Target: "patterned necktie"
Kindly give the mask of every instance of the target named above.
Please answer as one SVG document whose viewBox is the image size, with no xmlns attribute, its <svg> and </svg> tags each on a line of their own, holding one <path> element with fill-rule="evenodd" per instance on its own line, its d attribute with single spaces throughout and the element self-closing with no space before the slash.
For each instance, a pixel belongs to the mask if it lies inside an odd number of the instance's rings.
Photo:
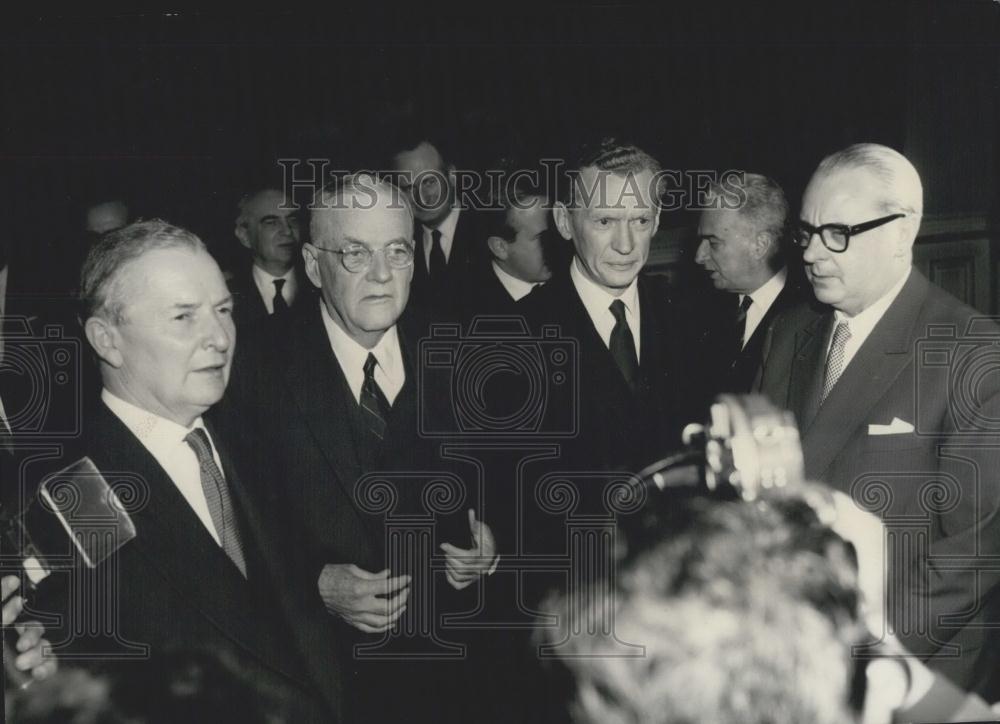
<svg viewBox="0 0 1000 724">
<path fill-rule="evenodd" d="M 380 441 L 384 439 L 390 405 L 374 377 L 374 373 L 377 361 L 373 354 L 369 353 L 364 365 L 364 380 L 361 391 L 360 400 L 360 407 L 368 430 Z"/>
<path fill-rule="evenodd" d="M 442 234 L 438 228 L 431 231 L 432 241 L 428 271 L 430 278 L 439 278 L 446 271 L 447 261 L 441 243 Z"/>
<path fill-rule="evenodd" d="M 735 319 L 734 330 L 734 344 L 736 355 L 742 350 L 744 343 L 744 338 L 746 327 L 747 312 L 752 303 L 752 299 L 749 295 L 745 295 L 738 308 Z"/>
<path fill-rule="evenodd" d="M 183 439 L 193 449 L 199 463 L 202 487 L 213 524 L 221 540 L 223 549 L 245 578 L 247 574 L 245 557 L 234 509 L 230 497 L 227 484 L 212 454 L 211 444 L 205 430 L 196 427 Z"/>
<path fill-rule="evenodd" d="M 282 291 L 286 281 L 285 279 L 275 279 L 273 282 L 275 289 L 275 294 L 273 300 L 273 314 L 276 316 L 280 316 L 287 312 L 289 308 L 285 299 L 283 296 Z"/>
<path fill-rule="evenodd" d="M 821 405 L 836 383 L 843 371 L 845 359 L 845 346 L 851 335 L 848 322 L 842 321 L 836 327 L 828 356 L 821 399 Z"/>
<path fill-rule="evenodd" d="M 616 299 L 611 304 L 609 308 L 616 321 L 610 337 L 609 349 L 629 388 L 635 391 L 638 378 L 638 372 L 639 366 L 635 348 L 634 338 L 627 322 L 625 305 L 620 299 Z"/>
</svg>

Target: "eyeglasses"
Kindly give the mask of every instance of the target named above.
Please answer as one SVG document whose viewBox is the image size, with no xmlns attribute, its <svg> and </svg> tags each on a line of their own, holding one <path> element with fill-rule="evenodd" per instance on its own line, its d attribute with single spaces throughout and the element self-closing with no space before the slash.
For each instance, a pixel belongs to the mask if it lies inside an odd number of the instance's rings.
<svg viewBox="0 0 1000 724">
<path fill-rule="evenodd" d="M 793 240 L 796 245 L 803 249 L 808 247 L 814 235 L 819 234 L 823 244 L 830 252 L 841 253 L 847 250 L 851 237 L 879 227 L 899 218 L 906 217 L 905 213 L 898 213 L 850 226 L 842 224 L 826 224 L 816 227 L 800 220 L 793 234 Z"/>
<path fill-rule="evenodd" d="M 375 253 L 381 253 L 390 267 L 396 269 L 403 269 L 413 264 L 414 254 L 414 247 L 409 243 L 400 241 L 391 243 L 378 250 L 373 250 L 363 244 L 351 244 L 341 249 L 331 249 L 318 246 L 313 247 L 319 250 L 340 255 L 341 261 L 345 269 L 350 272 L 356 273 L 368 270 L 372 265 Z"/>
</svg>

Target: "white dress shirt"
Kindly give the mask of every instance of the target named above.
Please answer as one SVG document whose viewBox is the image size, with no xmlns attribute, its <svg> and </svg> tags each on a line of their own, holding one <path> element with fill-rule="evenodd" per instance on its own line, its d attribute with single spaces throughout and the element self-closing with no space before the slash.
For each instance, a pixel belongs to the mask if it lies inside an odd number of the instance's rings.
<svg viewBox="0 0 1000 724">
<path fill-rule="evenodd" d="M 391 406 L 405 383 L 405 371 L 395 325 L 388 329 L 377 344 L 370 350 L 365 348 L 349 336 L 332 318 L 321 299 L 320 303 L 324 326 L 334 354 L 344 374 L 356 402 L 360 403 L 361 392 L 364 381 L 364 365 L 370 352 L 375 356 L 377 363 L 374 375 L 376 381 Z"/>
<path fill-rule="evenodd" d="M 453 207 L 450 212 L 436 228 L 441 232 L 441 245 L 445 258 L 446 262 L 450 260 L 450 254 L 459 217 L 461 211 L 461 207 Z M 422 246 L 426 265 L 425 268 L 430 269 L 430 257 L 433 246 L 432 228 L 420 224 L 423 231 L 423 242 Z"/>
<path fill-rule="evenodd" d="M 749 295 L 752 302 L 746 313 L 746 320 L 742 344 L 745 346 L 784 287 L 787 276 L 787 270 L 782 268 L 760 287 Z M 741 305 L 746 295 L 740 294 L 739 299 Z"/>
<path fill-rule="evenodd" d="M 616 320 L 609 307 L 615 299 L 620 299 L 626 307 L 626 321 L 632 333 L 635 344 L 636 358 L 640 361 L 641 320 L 636 278 L 618 298 L 595 283 L 578 267 L 580 263 L 575 256 L 571 266 L 570 275 L 574 286 L 605 346 L 610 348 L 610 339 Z"/>
<path fill-rule="evenodd" d="M 838 310 L 834 311 L 834 318 L 833 330 L 842 322 L 847 322 L 851 336 L 845 344 L 844 361 L 842 370 L 846 371 L 849 364 L 860 348 L 902 289 L 911 273 L 912 266 L 889 291 L 870 306 L 853 317 L 849 317 Z M 833 334 L 827 342 L 827 356 L 828 356 Z"/>
<path fill-rule="evenodd" d="M 274 280 L 281 279 L 285 280 L 281 293 L 287 305 L 291 306 L 297 292 L 298 281 L 294 266 L 282 276 L 273 276 L 255 264 L 251 266 L 253 279 L 266 308 L 268 316 L 274 313 L 273 305 L 275 293 Z"/>
<path fill-rule="evenodd" d="M 509 295 L 514 301 L 518 301 L 529 294 L 534 288 L 536 284 L 522 280 L 513 276 L 505 271 L 493 260 L 492 267 L 494 272 L 500 282 Z"/>
<path fill-rule="evenodd" d="M 214 459 L 221 473 L 222 464 L 210 434 L 200 416 L 189 429 L 149 412 L 121 399 L 105 388 L 101 393 L 102 400 L 115 416 L 120 419 L 163 469 L 216 542 L 221 548 L 221 539 L 213 523 L 201 482 L 201 472 L 196 453 L 184 439 L 193 429 L 200 428 L 204 430 L 210 442 Z"/>
</svg>

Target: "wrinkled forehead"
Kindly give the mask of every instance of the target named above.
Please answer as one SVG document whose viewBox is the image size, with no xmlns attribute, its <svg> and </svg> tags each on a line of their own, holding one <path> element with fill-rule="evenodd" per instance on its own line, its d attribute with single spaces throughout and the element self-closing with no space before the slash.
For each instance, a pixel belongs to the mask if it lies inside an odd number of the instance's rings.
<svg viewBox="0 0 1000 724">
<path fill-rule="evenodd" d="M 658 211 L 658 199 L 655 174 L 649 170 L 617 172 L 599 169 L 595 167 L 584 167 L 573 178 L 573 206 L 583 209 L 596 210 Z"/>
<path fill-rule="evenodd" d="M 286 204 L 286 197 L 282 191 L 268 189 L 255 194 L 248 202 L 246 208 L 246 216 L 255 219 L 270 215 L 283 215 L 292 212 L 290 200 Z"/>
<path fill-rule="evenodd" d="M 348 194 L 326 208 L 314 209 L 310 234 L 319 245 L 340 247 L 349 241 L 359 241 L 376 249 L 392 241 L 411 241 L 413 233 L 413 216 L 404 201 L 381 195 L 375 199 L 357 194 Z"/>
<path fill-rule="evenodd" d="M 703 236 L 713 236 L 723 241 L 740 240 L 748 240 L 753 234 L 754 230 L 752 222 L 739 209 L 723 209 L 704 209 L 699 216 L 698 233 Z"/>
<path fill-rule="evenodd" d="M 803 195 L 802 214 L 806 217 L 819 215 L 824 223 L 834 223 L 845 219 L 831 218 L 840 215 L 848 215 L 876 213 L 889 201 L 889 193 L 884 184 L 865 168 L 853 168 L 829 173 L 817 172 L 810 181 Z"/>
<path fill-rule="evenodd" d="M 116 289 L 126 306 L 139 301 L 157 304 L 192 303 L 203 301 L 201 297 L 211 297 L 212 302 L 218 301 L 228 296 L 228 288 L 219 266 L 210 254 L 203 250 L 178 246 L 150 250 L 124 264 L 112 280 L 112 288 Z"/>
</svg>

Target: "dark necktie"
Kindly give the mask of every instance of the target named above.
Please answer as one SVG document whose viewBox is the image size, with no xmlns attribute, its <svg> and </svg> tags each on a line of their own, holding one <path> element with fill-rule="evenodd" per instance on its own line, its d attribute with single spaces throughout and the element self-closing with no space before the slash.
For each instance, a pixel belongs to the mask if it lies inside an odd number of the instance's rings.
<svg viewBox="0 0 1000 724">
<path fill-rule="evenodd" d="M 743 347 L 743 340 L 746 328 L 746 324 L 747 312 L 752 303 L 752 299 L 749 295 L 745 295 L 737 310 L 734 327 L 734 346 L 735 354 L 739 354 Z"/>
<path fill-rule="evenodd" d="M 384 439 L 390 405 L 374 377 L 374 373 L 377 361 L 373 354 L 369 353 L 364 365 L 364 380 L 361 391 L 360 400 L 361 411 L 368 431 L 380 441 Z"/>
<path fill-rule="evenodd" d="M 431 229 L 432 243 L 428 271 L 430 278 L 440 278 L 446 270 L 447 262 L 441 243 L 441 239 L 442 235 L 439 229 Z"/>
<path fill-rule="evenodd" d="M 609 349 L 629 388 L 635 391 L 638 378 L 639 365 L 635 349 L 634 337 L 627 323 L 625 305 L 620 299 L 616 299 L 611 304 L 609 308 L 616 321 L 610 337 Z"/>
<path fill-rule="evenodd" d="M 276 316 L 284 315 L 289 309 L 287 303 L 282 294 L 282 291 L 286 281 L 285 279 L 275 279 L 273 282 L 275 289 L 275 294 L 273 300 L 273 314 Z"/>
<path fill-rule="evenodd" d="M 827 360 L 824 378 L 824 384 L 821 397 L 821 405 L 829 394 L 844 370 L 846 344 L 851 335 L 848 322 L 840 322 L 836 327 Z"/>
<path fill-rule="evenodd" d="M 194 451 L 199 463 L 202 487 L 213 524 L 221 540 L 222 548 L 246 578 L 246 565 L 244 552 L 235 513 L 230 497 L 227 484 L 212 454 L 211 444 L 205 430 L 196 427 L 183 439 Z"/>
</svg>

